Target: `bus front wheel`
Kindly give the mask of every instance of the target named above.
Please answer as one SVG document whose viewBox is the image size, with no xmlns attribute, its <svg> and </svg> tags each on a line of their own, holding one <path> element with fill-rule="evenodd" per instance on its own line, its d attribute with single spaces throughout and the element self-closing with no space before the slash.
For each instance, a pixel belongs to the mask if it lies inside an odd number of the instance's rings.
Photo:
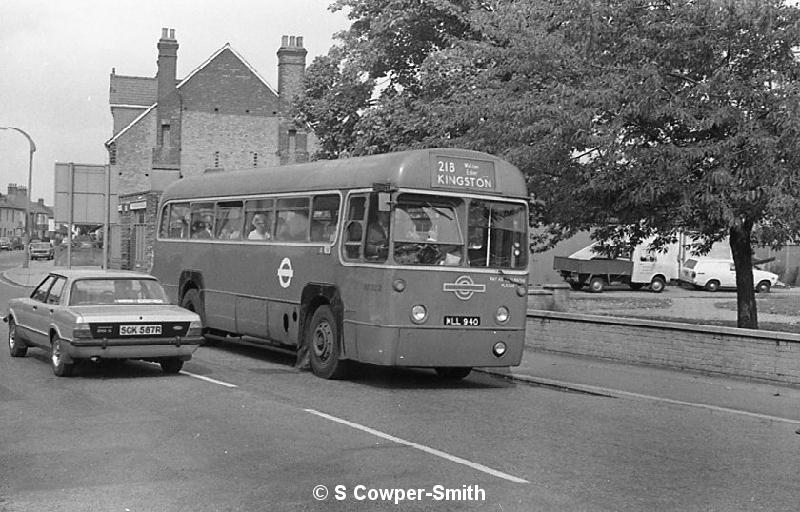
<svg viewBox="0 0 800 512">
<path fill-rule="evenodd" d="M 200 317 L 204 330 L 206 325 L 203 301 L 199 291 L 195 288 L 188 289 L 179 303 L 181 307 L 197 314 Z M 209 344 L 206 339 L 206 344 Z"/>
<path fill-rule="evenodd" d="M 326 379 L 340 379 L 346 376 L 347 370 L 347 361 L 341 359 L 341 346 L 338 325 L 334 315 L 329 306 L 323 305 L 316 309 L 306 332 L 306 345 L 308 349 L 310 363 L 313 373 L 319 377 Z"/>
</svg>

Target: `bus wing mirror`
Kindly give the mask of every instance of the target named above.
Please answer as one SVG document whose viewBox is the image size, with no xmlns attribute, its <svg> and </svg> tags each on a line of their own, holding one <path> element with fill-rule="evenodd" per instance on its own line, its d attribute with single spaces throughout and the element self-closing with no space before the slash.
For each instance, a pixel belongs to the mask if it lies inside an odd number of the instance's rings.
<svg viewBox="0 0 800 512">
<path fill-rule="evenodd" d="M 387 212 L 391 211 L 391 194 L 387 192 L 378 192 L 378 211 Z"/>
</svg>

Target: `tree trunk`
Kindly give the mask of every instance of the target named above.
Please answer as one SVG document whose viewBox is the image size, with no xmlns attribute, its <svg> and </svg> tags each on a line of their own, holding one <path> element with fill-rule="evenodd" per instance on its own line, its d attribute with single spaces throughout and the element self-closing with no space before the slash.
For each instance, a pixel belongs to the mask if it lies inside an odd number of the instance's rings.
<svg viewBox="0 0 800 512">
<path fill-rule="evenodd" d="M 729 241 L 735 266 L 737 294 L 737 327 L 753 329 L 758 329 L 758 323 L 752 267 L 752 257 L 751 234 L 753 223 L 749 219 L 735 223 L 730 229 L 730 236 Z"/>
</svg>

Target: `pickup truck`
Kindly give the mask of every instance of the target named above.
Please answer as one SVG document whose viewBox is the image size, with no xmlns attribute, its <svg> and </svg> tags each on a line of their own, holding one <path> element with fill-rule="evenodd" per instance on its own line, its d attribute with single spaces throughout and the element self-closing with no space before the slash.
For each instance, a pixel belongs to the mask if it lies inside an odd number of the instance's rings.
<svg viewBox="0 0 800 512">
<path fill-rule="evenodd" d="M 578 251 L 569 256 L 555 256 L 553 267 L 575 291 L 587 287 L 590 292 L 601 293 L 608 284 L 625 284 L 635 291 L 649 285 L 650 291 L 660 293 L 668 283 L 679 278 L 679 260 L 677 243 L 667 247 L 666 253 L 649 250 L 649 241 L 634 247 L 632 251 L 625 248 L 615 251 L 617 257 L 609 257 L 607 253 L 599 253 L 598 242 Z"/>
</svg>

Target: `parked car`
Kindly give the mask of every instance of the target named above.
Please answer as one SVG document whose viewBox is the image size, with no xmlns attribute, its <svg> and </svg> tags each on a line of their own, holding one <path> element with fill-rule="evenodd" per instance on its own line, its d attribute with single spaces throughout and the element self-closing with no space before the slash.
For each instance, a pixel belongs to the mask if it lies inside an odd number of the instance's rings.
<svg viewBox="0 0 800 512">
<path fill-rule="evenodd" d="M 49 242 L 32 242 L 29 247 L 30 247 L 30 259 L 45 259 L 50 260 L 54 258 L 54 249 Z"/>
<path fill-rule="evenodd" d="M 24 249 L 24 244 L 21 237 L 15 236 L 10 238 L 12 251 L 13 250 L 20 250 Z"/>
<path fill-rule="evenodd" d="M 0 237 L 0 250 L 8 250 L 8 251 L 12 250 L 12 246 L 10 238 L 6 237 Z"/>
<path fill-rule="evenodd" d="M 178 373 L 184 364 L 203 341 L 201 320 L 197 314 L 169 303 L 167 296 L 156 277 L 136 272 L 80 269 L 52 272 L 35 288 L 30 297 L 13 299 L 8 302 L 8 314 L 4 319 L 8 324 L 8 343 L 11 357 L 24 357 L 29 347 L 38 347 L 49 351 L 52 370 L 58 377 L 72 374 L 75 363 L 82 360 L 121 359 L 138 359 L 158 362 L 165 373 Z"/>
<path fill-rule="evenodd" d="M 725 259 L 703 258 L 689 258 L 684 262 L 680 278 L 681 282 L 713 292 L 721 288 L 736 289 L 736 278 L 734 261 Z M 767 293 L 778 280 L 778 275 L 773 273 L 753 268 L 753 280 L 756 292 Z"/>
</svg>

